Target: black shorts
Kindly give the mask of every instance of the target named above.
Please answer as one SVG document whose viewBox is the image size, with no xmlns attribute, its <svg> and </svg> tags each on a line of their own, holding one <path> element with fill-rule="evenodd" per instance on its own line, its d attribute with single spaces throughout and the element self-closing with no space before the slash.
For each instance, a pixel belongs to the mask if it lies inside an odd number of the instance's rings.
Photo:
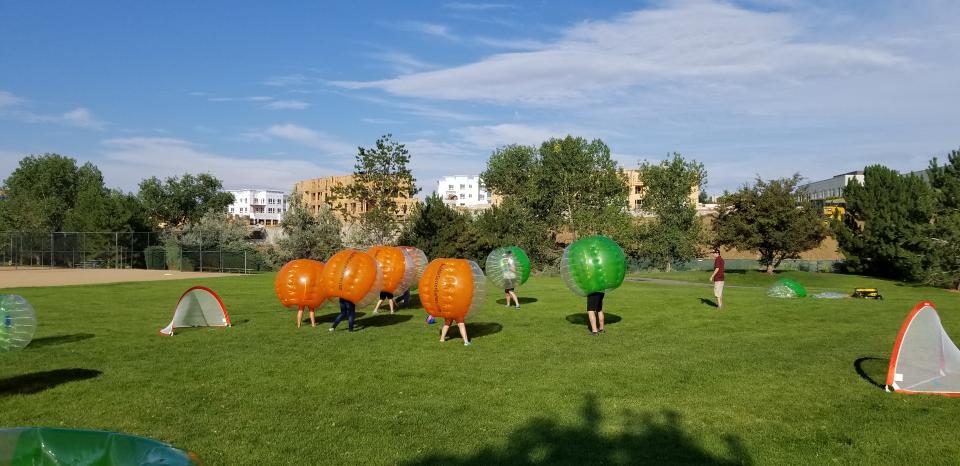
<svg viewBox="0 0 960 466">
<path fill-rule="evenodd" d="M 604 296 L 604 292 L 597 292 L 587 295 L 587 311 L 602 311 L 602 304 Z"/>
<path fill-rule="evenodd" d="M 505 293 L 509 293 L 514 291 L 514 288 L 508 288 L 504 290 Z"/>
<path fill-rule="evenodd" d="M 380 295 L 380 299 L 382 300 L 387 299 L 392 299 L 394 298 L 393 294 L 389 293 L 390 292 L 381 291 Z"/>
</svg>

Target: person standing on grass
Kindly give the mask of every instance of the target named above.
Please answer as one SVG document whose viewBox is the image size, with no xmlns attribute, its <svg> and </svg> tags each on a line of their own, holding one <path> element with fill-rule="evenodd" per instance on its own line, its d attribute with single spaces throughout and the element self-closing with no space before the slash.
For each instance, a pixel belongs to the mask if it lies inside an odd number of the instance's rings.
<svg viewBox="0 0 960 466">
<path fill-rule="evenodd" d="M 354 329 L 354 324 L 356 312 L 356 306 L 354 303 L 343 298 L 339 298 L 340 308 L 340 314 L 335 318 L 329 331 L 333 332 L 337 326 L 342 320 L 344 318 L 348 318 L 348 330 L 353 333 Z"/>
<path fill-rule="evenodd" d="M 466 329 L 465 324 L 462 320 L 458 321 L 454 319 L 444 319 L 444 323 L 442 329 L 441 328 L 440 342 L 446 342 L 446 336 L 451 325 L 454 324 L 458 326 L 461 336 L 464 342 L 464 346 L 470 346 L 471 344 L 468 338 Z"/>
<path fill-rule="evenodd" d="M 503 272 L 503 278 L 506 285 L 505 289 L 506 305 L 508 307 L 510 306 L 511 296 L 518 310 L 520 306 L 518 298 L 514 291 L 516 280 L 517 282 L 517 273 L 516 260 L 513 255 L 512 251 L 508 250 L 501 262 Z"/>
<path fill-rule="evenodd" d="M 602 308 L 603 300 L 605 293 L 601 292 L 595 292 L 587 295 L 587 310 L 591 334 L 594 335 L 598 335 L 604 332 L 604 316 Z"/>
<path fill-rule="evenodd" d="M 382 303 L 386 300 L 389 304 L 390 314 L 394 314 L 396 302 L 393 294 L 385 291 L 381 291 L 380 295 L 380 299 L 377 303 L 373 311 L 373 314 L 377 314 Z"/>
<path fill-rule="evenodd" d="M 714 292 L 717 302 L 717 308 L 722 310 L 723 304 L 722 296 L 724 285 L 724 268 L 725 264 L 720 252 L 719 248 L 713 250 L 714 260 L 714 269 L 710 279 L 714 284 Z"/>
</svg>

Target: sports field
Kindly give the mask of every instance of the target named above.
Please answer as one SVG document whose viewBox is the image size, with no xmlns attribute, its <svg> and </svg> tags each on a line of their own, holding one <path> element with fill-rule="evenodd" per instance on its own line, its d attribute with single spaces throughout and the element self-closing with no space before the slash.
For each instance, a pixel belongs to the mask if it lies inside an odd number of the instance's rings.
<svg viewBox="0 0 960 466">
<path fill-rule="evenodd" d="M 771 277 L 728 272 L 725 310 L 711 307 L 711 287 L 631 281 L 606 297 L 607 333 L 595 338 L 586 332 L 583 300 L 570 293 L 559 278 L 534 277 L 518 291 L 524 304 L 519 311 L 502 306 L 502 295 L 488 294 L 487 304 L 468 325 L 474 344 L 465 348 L 457 339 L 438 343 L 438 326 L 425 324 L 421 309 L 404 309 L 395 315 L 372 315 L 369 308 L 360 310 L 360 332 L 327 331 L 334 307 L 323 309 L 320 328 L 295 328 L 293 312 L 281 309 L 272 291 L 272 275 L 3 290 L 25 296 L 37 310 L 39 327 L 33 343 L 22 352 L 0 353 L 0 426 L 60 426 L 121 431 L 159 439 L 196 452 L 207 465 L 413 464 L 955 464 L 960 455 L 956 434 L 960 398 L 887 394 L 881 388 L 894 339 L 905 316 L 919 300 L 934 301 L 949 334 L 960 339 L 960 294 L 854 276 L 796 273 L 784 274 L 817 291 L 849 291 L 858 286 L 877 286 L 885 300 L 775 300 L 762 294 Z M 187 329 L 170 338 L 156 335 L 167 324 L 179 294 L 191 285 L 207 285 L 220 294 L 236 326 L 228 329 Z M 707 281 L 708 272 L 657 274 L 659 279 Z"/>
</svg>

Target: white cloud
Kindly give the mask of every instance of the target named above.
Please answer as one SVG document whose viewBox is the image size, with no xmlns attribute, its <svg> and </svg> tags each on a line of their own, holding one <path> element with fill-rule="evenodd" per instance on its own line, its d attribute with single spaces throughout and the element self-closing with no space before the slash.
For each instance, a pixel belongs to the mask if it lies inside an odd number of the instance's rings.
<svg viewBox="0 0 960 466">
<path fill-rule="evenodd" d="M 567 131 L 519 124 L 500 124 L 485 126 L 472 126 L 451 130 L 464 141 L 484 149 L 491 150 L 505 145 L 516 144 L 537 146 L 544 141 L 554 137 L 563 137 L 573 130 L 568 127 Z"/>
<path fill-rule="evenodd" d="M 293 75 L 274 76 L 267 79 L 263 82 L 264 85 L 277 87 L 281 87 L 303 85 L 310 83 L 310 80 L 305 76 L 301 74 L 291 74 Z"/>
<path fill-rule="evenodd" d="M 207 100 L 215 102 L 230 102 L 234 101 L 249 102 L 264 102 L 273 100 L 273 97 L 267 96 L 248 96 L 246 97 L 209 97 Z"/>
<path fill-rule="evenodd" d="M 448 26 L 441 24 L 417 21 L 405 21 L 400 23 L 399 23 L 397 27 L 403 30 L 412 31 L 445 39 L 453 41 L 459 41 L 458 37 L 451 33 Z"/>
<path fill-rule="evenodd" d="M 66 125 L 99 130 L 104 128 L 104 123 L 99 120 L 86 108 L 81 107 L 64 113 L 56 120 Z"/>
<path fill-rule="evenodd" d="M 23 102 L 23 99 L 20 98 L 9 92 L 5 91 L 0 91 L 0 108 L 14 106 L 19 104 Z"/>
<path fill-rule="evenodd" d="M 102 141 L 105 148 L 103 158 L 106 163 L 98 163 L 105 176 L 108 185 L 134 190 L 141 179 L 152 177 L 179 176 L 187 172 L 192 173 L 208 172 L 222 180 L 226 188 L 235 189 L 250 187 L 289 190 L 297 180 L 336 174 L 343 170 L 332 169 L 326 164 L 322 165 L 298 159 L 273 159 L 250 158 L 219 154 L 206 151 L 202 147 L 181 139 L 150 137 L 109 139 Z"/>
<path fill-rule="evenodd" d="M 401 74 L 407 74 L 437 68 L 436 65 L 419 59 L 409 54 L 396 51 L 379 52 L 370 55 L 373 57 L 382 61 L 394 71 Z"/>
<path fill-rule="evenodd" d="M 343 141 L 336 137 L 323 132 L 290 123 L 271 126 L 262 132 L 254 133 L 253 136 L 268 140 L 275 138 L 290 141 L 304 146 L 322 151 L 328 154 L 341 155 L 352 154 L 356 152 L 356 147 Z"/>
<path fill-rule="evenodd" d="M 298 100 L 279 100 L 275 101 L 272 101 L 266 104 L 265 108 L 276 110 L 287 109 L 291 109 L 300 110 L 309 108 L 310 104 L 306 102 Z"/>
<path fill-rule="evenodd" d="M 485 11 L 492 10 L 517 9 L 516 5 L 505 3 L 483 3 L 461 2 L 453 2 L 449 3 L 446 3 L 442 6 L 447 9 L 462 11 Z"/>
<path fill-rule="evenodd" d="M 361 118 L 361 121 L 367 123 L 381 125 L 397 125 L 405 123 L 398 120 L 383 118 Z"/>
<path fill-rule="evenodd" d="M 715 1 L 674 1 L 661 8 L 640 10 L 605 21 L 585 21 L 563 31 L 561 38 L 535 51 L 497 54 L 473 63 L 375 81 L 341 81 L 334 84 L 351 89 L 381 89 L 396 95 L 424 98 L 546 105 L 579 104 L 600 98 L 612 99 L 620 93 L 645 86 L 674 85 L 678 86 L 720 82 L 783 84 L 818 76 L 843 75 L 893 67 L 905 63 L 906 59 L 883 49 L 852 44 L 830 43 L 807 39 L 799 22 L 786 13 L 751 11 Z"/>
</svg>

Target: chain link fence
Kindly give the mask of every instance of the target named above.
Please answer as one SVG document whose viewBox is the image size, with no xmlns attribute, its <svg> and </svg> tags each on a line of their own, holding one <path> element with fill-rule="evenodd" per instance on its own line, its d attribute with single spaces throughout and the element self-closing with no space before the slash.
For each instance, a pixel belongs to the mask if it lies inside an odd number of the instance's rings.
<svg viewBox="0 0 960 466">
<path fill-rule="evenodd" d="M 269 270 L 259 253 L 252 247 L 239 250 L 227 250 L 217 247 L 206 250 L 202 244 L 191 245 L 165 244 L 160 233 L 150 232 L 42 232 L 0 231 L 0 269 L 33 268 L 74 268 L 159 269 L 187 271 L 228 272 L 248 273 Z"/>
<path fill-rule="evenodd" d="M 819 260 L 785 259 L 777 266 L 776 270 L 781 271 L 790 270 L 827 273 L 842 272 L 846 261 L 840 260 Z M 671 269 L 677 271 L 713 271 L 713 258 L 705 258 L 673 263 Z M 725 270 L 766 270 L 765 266 L 761 265 L 758 260 L 748 259 L 725 259 Z M 648 261 L 630 257 L 628 261 L 628 272 L 642 272 L 656 270 L 653 264 Z"/>
</svg>

